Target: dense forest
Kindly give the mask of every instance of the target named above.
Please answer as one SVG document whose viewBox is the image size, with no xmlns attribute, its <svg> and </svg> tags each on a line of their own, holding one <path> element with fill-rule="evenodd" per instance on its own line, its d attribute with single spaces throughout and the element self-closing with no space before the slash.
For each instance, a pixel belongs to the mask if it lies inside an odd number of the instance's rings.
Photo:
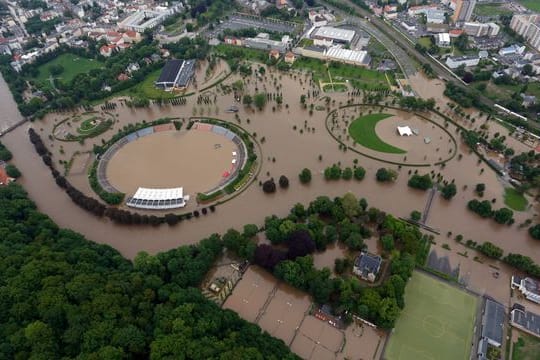
<svg viewBox="0 0 540 360">
<path fill-rule="evenodd" d="M 201 241 L 198 246 L 186 246 L 153 256 L 143 253 L 139 254 L 133 262 L 128 261 L 112 248 L 87 241 L 80 234 L 58 227 L 45 215 L 38 212 L 22 187 L 12 184 L 7 187 L 0 187 L 0 309 L 0 359 L 53 359 L 66 358 L 93 359 L 163 359 L 296 359 L 282 341 L 261 332 L 260 328 L 241 319 L 233 312 L 223 310 L 203 297 L 197 287 L 223 247 L 221 238 L 217 234 Z"/>
</svg>

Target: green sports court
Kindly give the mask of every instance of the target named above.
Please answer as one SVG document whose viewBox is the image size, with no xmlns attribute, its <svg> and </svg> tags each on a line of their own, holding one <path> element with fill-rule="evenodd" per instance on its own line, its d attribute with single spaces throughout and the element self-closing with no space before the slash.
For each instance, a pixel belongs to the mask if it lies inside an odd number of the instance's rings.
<svg viewBox="0 0 540 360">
<path fill-rule="evenodd" d="M 444 360 L 469 359 L 474 325 L 478 302 L 478 298 L 421 272 L 415 271 L 405 290 L 405 308 L 397 322 L 394 330 L 391 334 L 384 358 L 390 360 Z"/>
</svg>

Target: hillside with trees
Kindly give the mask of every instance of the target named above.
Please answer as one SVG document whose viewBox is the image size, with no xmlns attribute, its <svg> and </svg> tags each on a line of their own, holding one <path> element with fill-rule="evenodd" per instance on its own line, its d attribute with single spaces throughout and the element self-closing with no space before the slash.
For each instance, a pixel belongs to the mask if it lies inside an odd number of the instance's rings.
<svg viewBox="0 0 540 360">
<path fill-rule="evenodd" d="M 92 359 L 296 359 L 283 342 L 261 332 L 260 328 L 243 320 L 234 312 L 222 309 L 204 298 L 197 287 L 218 255 L 222 252 L 222 240 L 217 234 L 203 240 L 196 246 L 185 246 L 153 256 L 141 252 L 131 263 L 110 247 L 90 242 L 75 232 L 60 228 L 44 214 L 40 214 L 19 185 L 0 187 L 0 319 L 0 359 L 54 359 L 69 358 Z"/>
</svg>

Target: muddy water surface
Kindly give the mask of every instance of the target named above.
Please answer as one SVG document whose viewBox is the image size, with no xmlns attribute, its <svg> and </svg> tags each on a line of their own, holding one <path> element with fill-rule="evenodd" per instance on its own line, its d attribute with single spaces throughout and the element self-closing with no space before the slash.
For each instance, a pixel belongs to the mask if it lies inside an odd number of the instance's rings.
<svg viewBox="0 0 540 360">
<path fill-rule="evenodd" d="M 299 104 L 300 95 L 311 89 L 305 76 L 283 75 L 268 71 L 265 79 L 245 83 L 246 92 L 252 94 L 257 90 L 283 93 L 284 103 L 281 107 L 271 100 L 264 111 L 243 108 L 241 104 L 238 119 L 223 110 L 235 103 L 232 94 L 217 96 L 217 105 L 196 105 L 196 97 L 188 97 L 188 105 L 175 107 L 165 106 L 134 110 L 120 105 L 116 111 L 118 120 L 114 129 L 96 138 L 85 141 L 83 146 L 77 143 L 58 143 L 48 139 L 54 123 L 67 115 L 52 114 L 41 121 L 23 126 L 1 139 L 15 154 L 14 163 L 24 172 L 21 182 L 42 211 L 46 212 L 60 225 L 79 231 L 95 242 L 110 244 L 128 258 L 133 258 L 141 249 L 153 253 L 196 242 L 214 232 L 223 232 L 232 227 L 239 229 L 246 223 L 262 224 L 265 216 L 273 213 L 283 217 L 297 201 L 306 204 L 319 195 L 340 196 L 349 191 L 367 199 L 369 204 L 397 216 L 407 217 L 412 210 L 424 211 L 428 193 L 409 189 L 406 184 L 410 175 L 407 167 L 390 166 L 350 152 L 343 152 L 325 130 L 326 111 L 314 111 L 312 115 Z M 215 214 L 185 222 L 176 227 L 128 227 L 115 225 L 106 220 L 95 218 L 73 204 L 55 184 L 29 142 L 26 133 L 28 126 L 36 128 L 53 154 L 55 163 L 61 160 L 68 161 L 75 151 L 90 151 L 93 145 L 110 138 L 115 131 L 128 123 L 168 116 L 187 118 L 199 112 L 205 113 L 240 125 L 259 138 L 266 138 L 262 143 L 263 163 L 259 180 L 286 175 L 290 181 L 290 188 L 271 195 L 265 195 L 255 183 L 238 197 L 218 207 Z M 419 173 L 433 172 L 442 174 L 448 181 L 454 180 L 458 187 L 458 195 L 448 203 L 437 196 L 428 218 L 428 224 L 444 233 L 451 231 L 455 234 L 459 233 L 478 242 L 490 241 L 506 250 L 529 255 L 540 263 L 540 251 L 525 230 L 518 230 L 517 226 L 501 227 L 486 219 L 479 219 L 466 209 L 466 204 L 473 196 L 472 189 L 476 183 L 483 182 L 487 187 L 485 198 L 495 198 L 497 206 L 502 206 L 504 186 L 487 166 L 478 164 L 476 156 L 460 145 L 458 151 L 462 158 L 450 161 L 445 168 L 437 167 L 419 169 Z M 349 181 L 325 182 L 322 173 L 325 167 L 338 162 L 345 166 L 352 166 L 355 159 L 368 171 L 364 181 Z M 400 175 L 394 184 L 383 184 L 375 182 L 374 175 L 379 167 L 391 167 Z M 92 194 L 84 174 L 69 176 L 70 180 L 88 194 Z M 313 181 L 307 186 L 299 184 L 297 175 L 305 167 L 312 169 Z M 534 216 L 531 212 L 515 213 L 516 224 Z M 347 94 L 332 95 L 336 106 L 347 101 Z M 236 76 L 231 76 L 226 83 L 238 80 Z M 451 125 L 448 129 L 451 133 L 457 133 Z M 217 106 L 219 115 L 214 115 Z M 516 143 L 516 152 L 521 151 Z M 63 146 L 63 154 L 58 150 Z"/>
<path fill-rule="evenodd" d="M 212 189 L 225 179 L 224 174 L 232 171 L 232 152 L 237 152 L 238 150 L 235 144 L 224 137 L 208 131 L 191 130 L 178 132 L 172 131 L 157 133 L 140 138 L 123 146 L 112 158 L 107 165 L 107 176 L 112 185 L 121 191 L 132 195 L 139 187 L 158 188 L 184 187 L 184 193 L 193 197 L 199 192 L 204 192 Z"/>
</svg>

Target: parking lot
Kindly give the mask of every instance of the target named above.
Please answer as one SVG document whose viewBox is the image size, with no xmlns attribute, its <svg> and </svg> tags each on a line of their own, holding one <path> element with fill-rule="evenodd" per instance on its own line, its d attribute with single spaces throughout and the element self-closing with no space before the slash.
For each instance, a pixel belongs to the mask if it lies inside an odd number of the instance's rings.
<svg viewBox="0 0 540 360">
<path fill-rule="evenodd" d="M 299 24 L 256 16 L 244 14 L 236 14 L 232 15 L 221 23 L 213 30 L 208 32 L 209 37 L 215 37 L 225 29 L 236 30 L 254 28 L 259 29 L 262 31 L 268 31 L 273 32 L 294 34 L 300 30 L 302 30 L 303 24 Z"/>
</svg>

